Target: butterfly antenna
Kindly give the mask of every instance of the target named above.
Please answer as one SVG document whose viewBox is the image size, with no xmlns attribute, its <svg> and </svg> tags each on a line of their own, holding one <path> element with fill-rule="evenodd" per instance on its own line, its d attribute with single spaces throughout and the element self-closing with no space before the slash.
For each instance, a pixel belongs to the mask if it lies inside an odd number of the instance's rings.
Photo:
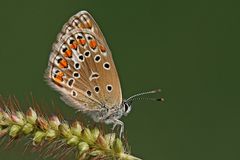
<svg viewBox="0 0 240 160">
<path fill-rule="evenodd" d="M 139 98 L 135 98 L 131 99 L 130 103 L 131 102 L 138 100 L 144 100 L 157 101 L 164 101 L 164 98 L 151 98 L 145 97 L 141 97 Z"/>
<path fill-rule="evenodd" d="M 133 99 L 137 99 L 135 98 L 143 95 L 158 93 L 162 91 L 160 89 L 156 89 L 158 90 L 155 90 L 144 92 L 139 93 L 129 97 L 126 101 L 129 102 L 127 101 L 132 101 Z M 151 99 L 151 98 L 150 97 L 150 99 Z"/>
</svg>

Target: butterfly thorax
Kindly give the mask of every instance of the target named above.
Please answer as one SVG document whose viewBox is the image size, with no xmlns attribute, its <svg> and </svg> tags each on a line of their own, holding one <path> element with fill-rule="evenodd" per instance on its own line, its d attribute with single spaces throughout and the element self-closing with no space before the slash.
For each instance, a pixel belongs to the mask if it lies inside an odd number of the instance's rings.
<svg viewBox="0 0 240 160">
<path fill-rule="evenodd" d="M 117 120 L 121 118 L 123 115 L 125 116 L 129 115 L 128 114 L 131 110 L 131 105 L 127 102 L 124 100 L 121 104 L 120 106 L 116 107 L 111 107 L 111 109 L 107 108 L 109 107 L 104 107 L 99 111 L 95 112 L 92 114 L 90 114 L 91 116 L 94 120 L 94 121 L 99 122 L 103 122 L 108 123 L 106 124 L 112 123 L 113 120 Z"/>
</svg>

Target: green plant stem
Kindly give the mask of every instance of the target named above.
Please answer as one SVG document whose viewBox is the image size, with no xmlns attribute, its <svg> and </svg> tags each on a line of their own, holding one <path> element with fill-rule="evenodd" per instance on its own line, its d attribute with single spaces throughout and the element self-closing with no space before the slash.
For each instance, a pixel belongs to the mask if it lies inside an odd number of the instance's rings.
<svg viewBox="0 0 240 160">
<path fill-rule="evenodd" d="M 3 109 L 0 108 L 0 139 L 4 136 L 9 136 L 12 140 L 22 137 L 31 137 L 32 145 L 34 147 L 39 147 L 43 146 L 48 149 L 46 149 L 48 154 L 54 157 L 65 156 L 69 152 L 74 151 L 76 154 L 76 159 L 81 160 L 95 160 L 99 159 L 104 160 L 109 160 L 113 159 L 120 160 L 140 160 L 140 159 L 131 155 L 126 151 L 122 142 L 119 138 L 116 138 L 115 133 L 104 134 L 97 128 L 90 129 L 90 128 L 82 126 L 79 121 L 75 121 L 70 126 L 67 121 L 63 120 L 60 121 L 58 117 L 56 116 L 47 117 L 41 116 L 33 109 L 30 107 L 26 113 L 17 110 L 11 111 L 7 108 Z"/>
</svg>

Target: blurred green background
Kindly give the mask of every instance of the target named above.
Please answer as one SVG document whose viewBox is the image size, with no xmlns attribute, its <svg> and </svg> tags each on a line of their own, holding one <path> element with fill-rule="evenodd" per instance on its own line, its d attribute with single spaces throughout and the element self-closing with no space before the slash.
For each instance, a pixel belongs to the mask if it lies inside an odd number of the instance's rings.
<svg viewBox="0 0 240 160">
<path fill-rule="evenodd" d="M 81 10 L 86 10 L 91 13 L 101 28 L 111 49 L 120 75 L 124 97 L 127 97 L 137 92 L 161 87 L 163 91 L 160 95 L 167 100 L 163 103 L 142 101 L 135 103 L 129 116 L 123 118 L 126 127 L 127 135 L 133 154 L 147 160 L 240 160 L 240 76 L 239 72 L 240 48 L 240 18 L 239 1 L 189 1 L 185 0 L 181 1 L 176 0 L 162 1 L 155 0 L 137 1 L 122 0 L 118 1 L 102 0 L 34 0 L 11 0 L 0 2 L 0 94 L 4 96 L 15 95 L 23 104 L 31 92 L 38 102 L 46 104 L 41 107 L 52 107 L 52 101 L 59 107 L 67 119 L 74 119 L 75 111 L 66 105 L 59 99 L 59 95 L 47 85 L 43 78 L 52 44 L 55 40 L 57 34 L 69 17 Z M 23 142 L 8 150 L 0 149 L 0 159 L 23 160 L 41 159 L 38 153 L 23 152 Z"/>
</svg>

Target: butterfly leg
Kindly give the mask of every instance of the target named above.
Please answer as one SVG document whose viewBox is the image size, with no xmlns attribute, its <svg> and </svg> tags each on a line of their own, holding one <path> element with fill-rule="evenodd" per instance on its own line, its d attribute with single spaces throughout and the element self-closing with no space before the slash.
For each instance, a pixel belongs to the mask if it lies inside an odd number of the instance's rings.
<svg viewBox="0 0 240 160">
<path fill-rule="evenodd" d="M 117 125 L 117 123 L 114 123 L 112 129 L 113 131 Z"/>
<path fill-rule="evenodd" d="M 121 121 L 117 119 L 113 119 L 112 121 L 113 125 L 112 130 L 114 130 L 117 125 L 120 125 L 120 135 L 119 133 L 120 138 L 120 140 L 122 136 L 124 131 L 124 123 Z"/>
</svg>

